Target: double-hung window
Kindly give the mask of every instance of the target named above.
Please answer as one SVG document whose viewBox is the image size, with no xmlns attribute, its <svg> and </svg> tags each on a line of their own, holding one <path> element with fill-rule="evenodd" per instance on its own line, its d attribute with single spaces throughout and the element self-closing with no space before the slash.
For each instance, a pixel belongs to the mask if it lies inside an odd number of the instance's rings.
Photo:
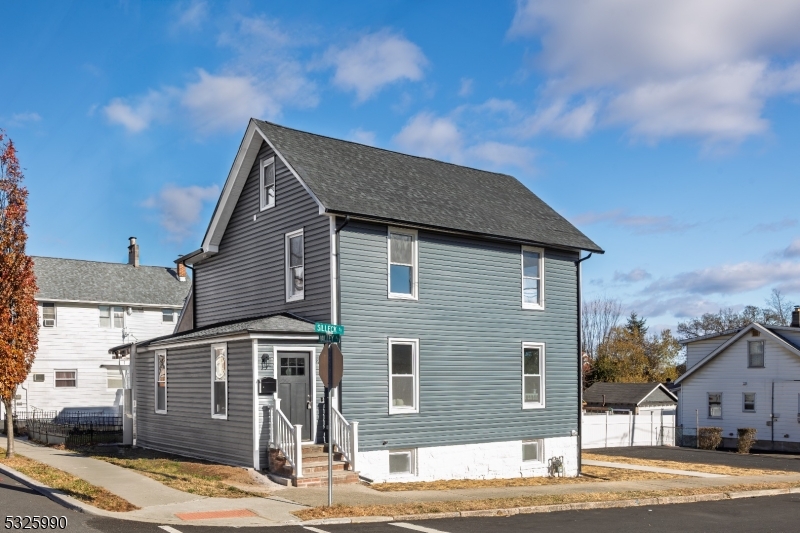
<svg viewBox="0 0 800 533">
<path fill-rule="evenodd" d="M 42 303 L 42 325 L 45 327 L 56 327 L 56 310 L 55 303 Z"/>
<path fill-rule="evenodd" d="M 64 387 L 68 388 L 77 387 L 77 370 L 55 370 L 55 387 L 60 388 Z"/>
<path fill-rule="evenodd" d="M 545 349 L 544 344 L 538 343 L 523 343 L 522 350 L 522 380 L 523 408 L 541 408 L 545 406 L 545 383 L 544 379 L 545 359 Z"/>
<path fill-rule="evenodd" d="M 124 309 L 120 306 L 99 306 L 99 325 L 103 328 L 118 328 L 120 329 L 124 327 Z"/>
<path fill-rule="evenodd" d="M 743 412 L 756 412 L 756 393 L 743 393 Z"/>
<path fill-rule="evenodd" d="M 227 343 L 212 344 L 211 351 L 212 379 L 211 387 L 212 399 L 212 418 L 216 418 L 227 419 L 227 398 L 228 378 Z"/>
<path fill-rule="evenodd" d="M 419 413 L 418 352 L 418 339 L 389 339 L 389 414 L 408 413 Z"/>
<path fill-rule="evenodd" d="M 722 393 L 708 393 L 708 418 L 722 418 Z"/>
<path fill-rule="evenodd" d="M 273 157 L 261 161 L 260 174 L 260 210 L 265 210 L 275 205 L 275 158 Z"/>
<path fill-rule="evenodd" d="M 522 285 L 522 307 L 526 309 L 544 309 L 544 253 L 543 249 L 523 246 L 521 251 Z"/>
<path fill-rule="evenodd" d="M 748 368 L 764 368 L 765 364 L 764 351 L 764 341 L 748 341 Z"/>
<path fill-rule="evenodd" d="M 413 230 L 389 228 L 388 237 L 388 297 L 402 299 L 417 299 L 418 274 L 417 269 L 418 255 L 417 232 Z"/>
<path fill-rule="evenodd" d="M 161 414 L 167 414 L 167 354 L 166 350 L 156 350 L 155 355 L 155 412 Z"/>
<path fill-rule="evenodd" d="M 162 322 L 167 323 L 175 322 L 174 321 L 174 313 L 173 309 L 162 309 Z"/>
<path fill-rule="evenodd" d="M 304 299 L 304 235 L 302 229 L 285 235 L 286 271 L 286 302 Z"/>
</svg>

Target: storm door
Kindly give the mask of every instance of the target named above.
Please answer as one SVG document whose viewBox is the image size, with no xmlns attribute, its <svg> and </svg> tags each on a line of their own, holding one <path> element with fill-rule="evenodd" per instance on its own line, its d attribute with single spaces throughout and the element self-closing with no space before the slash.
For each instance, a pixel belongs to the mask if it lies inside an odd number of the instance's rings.
<svg viewBox="0 0 800 533">
<path fill-rule="evenodd" d="M 308 441 L 311 437 L 312 401 L 311 380 L 314 374 L 310 364 L 310 352 L 298 352 L 278 351 L 278 396 L 281 401 L 280 408 L 293 425 L 302 425 L 302 439 Z"/>
</svg>

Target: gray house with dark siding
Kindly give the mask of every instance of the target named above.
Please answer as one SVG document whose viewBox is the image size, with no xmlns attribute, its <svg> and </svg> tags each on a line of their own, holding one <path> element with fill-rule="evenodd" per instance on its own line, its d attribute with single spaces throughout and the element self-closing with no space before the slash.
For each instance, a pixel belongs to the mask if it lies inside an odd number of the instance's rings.
<svg viewBox="0 0 800 533">
<path fill-rule="evenodd" d="M 505 477 L 545 475 L 553 458 L 562 460 L 568 475 L 578 474 L 580 445 L 579 278 L 581 251 L 603 253 L 600 248 L 513 177 L 384 150 L 251 120 L 200 248 L 178 260 L 193 268 L 193 289 L 175 334 L 116 349 L 131 355 L 134 378 L 136 445 L 286 474 L 297 484 L 311 483 L 322 470 L 317 444 L 324 439 L 325 388 L 316 376 L 320 350 L 313 322 L 343 324 L 344 377 L 334 393 L 331 435 L 342 467 L 374 481 Z"/>
</svg>

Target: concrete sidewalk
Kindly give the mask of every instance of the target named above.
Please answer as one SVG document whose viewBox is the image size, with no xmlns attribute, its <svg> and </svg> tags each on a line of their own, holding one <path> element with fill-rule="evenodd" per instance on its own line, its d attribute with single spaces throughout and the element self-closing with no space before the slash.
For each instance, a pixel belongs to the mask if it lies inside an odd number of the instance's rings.
<svg viewBox="0 0 800 533">
<path fill-rule="evenodd" d="M 300 520 L 290 512 L 309 506 L 319 506 L 327 504 L 327 488 L 275 488 L 267 498 L 212 498 L 193 495 L 169 488 L 134 471 L 64 450 L 59 450 L 16 440 L 17 451 L 22 455 L 68 472 L 93 484 L 104 488 L 140 507 L 137 511 L 118 513 L 99 510 L 65 496 L 61 499 L 90 513 L 117 518 L 167 524 L 217 525 L 224 526 L 258 526 L 299 524 Z M 652 491 L 680 489 L 718 487 L 721 493 L 733 485 L 785 482 L 800 482 L 800 472 L 784 475 L 730 476 L 720 477 L 690 477 L 675 479 L 607 482 L 603 481 L 550 485 L 421 491 L 380 492 L 363 485 L 339 485 L 334 487 L 334 503 L 349 505 L 387 505 L 412 502 L 474 500 L 556 494 L 603 492 Z M 35 481 L 25 478 L 25 482 L 36 486 Z"/>
</svg>

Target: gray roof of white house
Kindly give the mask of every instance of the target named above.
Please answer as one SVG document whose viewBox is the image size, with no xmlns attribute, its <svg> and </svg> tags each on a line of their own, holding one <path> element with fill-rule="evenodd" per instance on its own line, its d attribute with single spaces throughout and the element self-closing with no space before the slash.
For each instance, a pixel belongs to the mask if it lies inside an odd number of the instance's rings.
<svg viewBox="0 0 800 533">
<path fill-rule="evenodd" d="M 602 249 L 514 177 L 395 152 L 296 130 L 259 120 L 253 121 L 297 173 L 328 212 L 371 218 L 388 222 L 405 223 L 478 235 L 602 253 Z"/>
<path fill-rule="evenodd" d="M 629 383 L 607 382 L 596 382 L 584 391 L 583 395 L 583 399 L 587 404 L 614 405 L 637 405 L 650 395 L 656 389 L 662 387 L 671 394 L 666 387 L 659 383 Z"/>
<path fill-rule="evenodd" d="M 151 266 L 134 267 L 128 264 L 33 256 L 34 270 L 37 279 L 38 291 L 36 295 L 37 300 L 71 301 L 82 302 L 178 307 L 182 306 L 191 286 L 191 281 L 179 281 L 175 268 Z"/>
</svg>

